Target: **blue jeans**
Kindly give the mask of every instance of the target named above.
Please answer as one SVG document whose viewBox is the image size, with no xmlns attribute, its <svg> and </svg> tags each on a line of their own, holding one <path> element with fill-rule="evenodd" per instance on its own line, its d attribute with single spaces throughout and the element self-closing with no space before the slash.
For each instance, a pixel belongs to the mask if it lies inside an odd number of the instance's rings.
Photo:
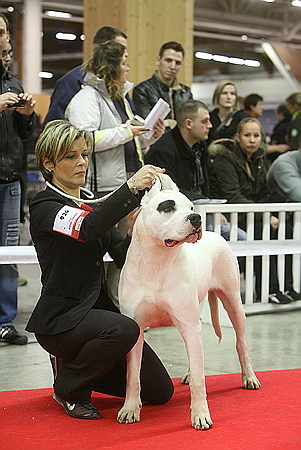
<svg viewBox="0 0 301 450">
<path fill-rule="evenodd" d="M 21 188 L 19 180 L 14 182 L 5 184 L 0 184 L 0 246 L 17 246 L 19 242 L 20 205 L 21 199 Z M 12 264 L 0 265 L 0 326 L 11 325 L 17 313 L 17 301 L 18 279 L 18 273 L 16 265 Z"/>
<path fill-rule="evenodd" d="M 221 234 L 224 238 L 224 239 L 228 241 L 230 240 L 230 236 L 231 226 L 230 222 L 227 222 L 227 223 L 221 226 Z M 208 214 L 206 224 L 206 230 L 209 231 L 214 231 L 214 219 L 212 214 Z M 247 238 L 247 233 L 242 229 L 238 227 L 237 230 L 237 240 L 239 241 L 248 239 Z"/>
</svg>

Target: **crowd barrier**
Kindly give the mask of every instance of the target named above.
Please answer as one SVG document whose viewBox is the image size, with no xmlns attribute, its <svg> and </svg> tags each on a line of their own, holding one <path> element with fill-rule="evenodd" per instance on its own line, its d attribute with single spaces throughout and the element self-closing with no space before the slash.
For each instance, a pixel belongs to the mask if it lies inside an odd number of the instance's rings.
<svg viewBox="0 0 301 450">
<path fill-rule="evenodd" d="M 229 244 L 237 257 L 246 257 L 245 272 L 242 281 L 244 285 L 244 310 L 247 315 L 278 311 L 297 309 L 301 308 L 301 301 L 294 302 L 284 305 L 276 305 L 268 303 L 269 285 L 269 256 L 277 254 L 278 266 L 278 275 L 280 290 L 284 291 L 285 261 L 285 255 L 291 254 L 293 259 L 293 273 L 294 289 L 299 293 L 301 289 L 301 203 L 295 203 L 226 204 L 225 204 L 207 203 L 195 206 L 196 211 L 202 216 L 203 229 L 206 229 L 206 221 L 209 213 L 214 215 L 214 231 L 220 233 L 220 221 L 221 213 L 226 214 L 231 224 L 230 239 Z M 262 290 L 260 294 L 260 300 L 256 299 L 254 289 L 254 256 L 262 256 Z M 247 241 L 237 241 L 237 233 L 239 214 L 247 214 Z M 270 213 L 275 213 L 279 219 L 278 239 L 270 239 Z M 254 240 L 254 224 L 255 214 L 261 214 L 263 220 L 262 235 L 260 240 Z M 288 219 L 293 226 L 293 235 L 291 239 L 286 239 L 286 224 Z M 208 317 L 208 308 L 204 309 L 204 322 L 211 321 Z M 229 321 L 225 318 L 224 323 Z"/>
<path fill-rule="evenodd" d="M 196 211 L 200 213 L 202 217 L 203 229 L 206 229 L 206 219 L 209 213 L 214 216 L 214 231 L 220 233 L 220 217 L 221 213 L 227 214 L 231 223 L 230 239 L 229 244 L 237 257 L 246 257 L 245 272 L 242 280 L 244 287 L 244 293 L 243 297 L 245 314 L 249 315 L 275 311 L 289 310 L 301 308 L 301 300 L 287 305 L 276 305 L 268 303 L 269 273 L 269 255 L 277 255 L 278 263 L 278 274 L 280 286 L 280 290 L 284 291 L 285 255 L 291 254 L 293 259 L 293 271 L 294 289 L 299 293 L 301 289 L 301 203 L 281 203 L 241 204 L 219 204 L 207 203 L 195 206 Z M 0 247 L 0 264 L 25 264 L 38 263 L 34 246 L 18 246 L 16 247 Z M 262 256 L 262 290 L 259 301 L 254 297 L 254 256 Z M 237 241 L 238 218 L 240 213 L 247 214 L 247 241 Z M 261 240 L 254 240 L 254 218 L 256 212 L 263 215 L 263 228 Z M 278 239 L 270 240 L 270 216 L 273 212 L 278 214 L 279 223 Z M 286 239 L 286 220 L 292 221 L 293 229 L 293 235 L 291 239 Z M 105 255 L 105 261 L 111 261 L 109 255 Z"/>
</svg>

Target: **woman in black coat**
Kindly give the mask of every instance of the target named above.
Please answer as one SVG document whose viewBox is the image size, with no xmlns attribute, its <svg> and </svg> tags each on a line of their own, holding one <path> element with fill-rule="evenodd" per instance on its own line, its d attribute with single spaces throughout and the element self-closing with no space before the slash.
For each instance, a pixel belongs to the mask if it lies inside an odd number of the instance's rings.
<svg viewBox="0 0 301 450">
<path fill-rule="evenodd" d="M 237 109 L 237 101 L 238 97 L 236 85 L 231 80 L 223 80 L 218 83 L 215 89 L 213 96 L 212 103 L 215 108 L 214 110 L 210 112 L 210 120 L 212 127 L 209 132 L 208 143 L 210 143 L 214 140 L 222 138 L 234 138 L 239 123 L 243 118 L 251 116 L 247 112 Z"/>
<path fill-rule="evenodd" d="M 90 199 L 94 195 L 79 187 L 85 182 L 89 151 L 92 146 L 92 139 L 89 133 L 78 129 L 65 121 L 53 121 L 48 124 L 40 136 L 36 146 L 37 161 L 47 184 L 46 190 L 37 194 L 30 204 L 30 230 L 42 272 L 42 289 L 40 298 L 25 329 L 35 333 L 37 340 L 46 351 L 55 356 L 59 363 L 54 385 L 53 397 L 72 418 L 98 419 L 101 415 L 91 402 L 92 390 L 118 396 L 125 396 L 125 356 L 135 344 L 139 334 L 139 327 L 133 320 L 120 314 L 107 294 L 102 257 L 107 251 L 118 265 L 122 266 L 130 240 L 129 236 L 124 239 L 114 225 L 139 205 L 139 191 L 150 187 L 157 173 L 164 170 L 150 165 L 142 168 L 102 203 Z M 145 342 L 141 376 L 143 399 L 153 403 L 163 403 L 169 400 L 173 391 L 172 383 L 163 365 L 149 346 Z"/>
<path fill-rule="evenodd" d="M 212 166 L 217 188 L 216 196 L 222 198 L 226 198 L 229 203 L 251 203 L 270 202 L 266 179 L 267 171 L 267 163 L 265 157 L 264 152 L 260 147 L 263 131 L 260 123 L 257 119 L 249 117 L 244 119 L 239 123 L 236 135 L 235 140 L 223 139 L 213 142 L 209 147 L 209 152 L 212 158 Z M 288 260 L 286 275 L 286 292 L 282 293 L 279 289 L 279 285 L 277 271 L 277 262 L 275 257 L 270 258 L 269 302 L 278 304 L 283 303 L 290 303 L 297 294 L 293 289 L 291 264 Z M 257 296 L 260 299 L 261 291 L 261 258 L 255 257 L 256 290 Z M 256 214 L 254 235 L 255 239 L 261 239 L 262 233 L 262 218 L 260 214 Z M 277 238 L 278 222 L 278 218 L 271 214 L 270 218 L 271 232 L 271 238 Z M 239 214 L 239 227 L 246 229 L 246 214 Z"/>
</svg>

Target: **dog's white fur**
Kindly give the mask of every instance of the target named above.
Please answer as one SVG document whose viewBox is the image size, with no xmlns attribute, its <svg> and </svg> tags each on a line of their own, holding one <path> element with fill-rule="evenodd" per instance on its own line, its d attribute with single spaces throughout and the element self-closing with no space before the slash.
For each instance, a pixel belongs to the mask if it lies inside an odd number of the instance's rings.
<svg viewBox="0 0 301 450">
<path fill-rule="evenodd" d="M 191 419 L 193 427 L 197 429 L 209 429 L 212 424 L 206 398 L 203 351 L 199 304 L 208 292 L 213 325 L 216 333 L 221 340 L 221 331 L 218 318 L 217 296 L 221 299 L 236 332 L 236 347 L 242 371 L 242 387 L 250 389 L 258 389 L 260 384 L 251 367 L 245 339 L 245 315 L 243 311 L 240 294 L 239 272 L 237 261 L 227 242 L 218 233 L 202 231 L 198 228 L 198 214 L 194 226 L 189 218 L 194 213 L 193 205 L 187 197 L 180 193 L 177 187 L 167 175 L 160 175 L 160 179 L 142 199 L 142 209 L 136 221 L 125 264 L 121 274 L 119 288 L 119 300 L 122 313 L 132 318 L 139 324 L 141 332 L 137 343 L 127 357 L 127 387 L 125 403 L 118 415 L 118 421 L 122 423 L 131 423 L 140 421 L 140 371 L 143 341 L 143 329 L 148 326 L 152 327 L 176 325 L 184 339 L 189 361 L 190 371 L 181 381 L 190 384 L 191 400 Z"/>
</svg>

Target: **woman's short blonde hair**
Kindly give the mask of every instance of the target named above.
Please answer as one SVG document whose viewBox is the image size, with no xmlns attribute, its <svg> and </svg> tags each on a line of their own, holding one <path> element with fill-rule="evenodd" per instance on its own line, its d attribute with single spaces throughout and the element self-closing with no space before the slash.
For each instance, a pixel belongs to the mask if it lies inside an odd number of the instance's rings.
<svg viewBox="0 0 301 450">
<path fill-rule="evenodd" d="M 230 85 L 234 87 L 235 88 L 236 100 L 237 98 L 237 90 L 236 86 L 233 81 L 227 80 L 221 80 L 217 85 L 214 92 L 212 100 L 212 105 L 214 106 L 218 106 L 219 104 L 219 99 L 222 92 L 225 87 L 225 86 Z M 236 102 L 235 105 L 236 107 Z"/>
<path fill-rule="evenodd" d="M 86 143 L 88 150 L 91 150 L 93 146 L 93 137 L 92 133 L 87 131 L 78 129 L 68 121 L 62 120 L 56 120 L 48 123 L 40 135 L 36 143 L 35 152 L 39 168 L 43 176 L 46 181 L 51 181 L 52 175 L 50 171 L 44 167 L 44 163 L 46 159 L 54 164 L 58 161 L 62 160 L 71 150 L 76 140 L 82 138 Z"/>
</svg>

